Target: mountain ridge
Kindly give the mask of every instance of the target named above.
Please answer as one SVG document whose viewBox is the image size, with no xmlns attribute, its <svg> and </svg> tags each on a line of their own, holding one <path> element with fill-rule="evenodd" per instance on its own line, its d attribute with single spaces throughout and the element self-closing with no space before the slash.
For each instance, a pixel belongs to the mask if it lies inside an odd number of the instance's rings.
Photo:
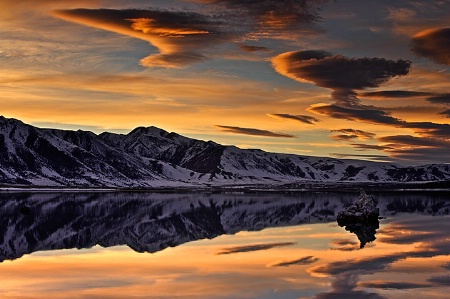
<svg viewBox="0 0 450 299">
<path fill-rule="evenodd" d="M 105 132 L 98 135 L 90 131 L 76 130 L 78 131 L 35 127 L 15 119 L 0 117 L 0 184 L 5 185 L 75 187 L 97 187 L 140 188 L 165 186 L 172 187 L 273 184 L 355 182 L 389 183 L 408 182 L 430 182 L 450 180 L 450 164 L 434 164 L 419 166 L 403 166 L 389 163 L 306 156 L 267 152 L 257 149 L 241 149 L 234 146 L 226 146 L 210 141 L 199 140 L 190 138 L 152 126 L 148 127 L 138 127 L 127 134 L 120 134 Z"/>
</svg>

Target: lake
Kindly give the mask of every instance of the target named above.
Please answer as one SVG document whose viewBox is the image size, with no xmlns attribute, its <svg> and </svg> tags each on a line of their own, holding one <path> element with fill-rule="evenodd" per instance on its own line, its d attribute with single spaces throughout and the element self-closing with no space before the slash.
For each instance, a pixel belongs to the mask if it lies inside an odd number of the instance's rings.
<svg viewBox="0 0 450 299">
<path fill-rule="evenodd" d="M 362 225 L 350 232 L 336 223 L 336 214 L 359 198 L 357 193 L 238 194 L 106 192 L 2 192 L 0 196 L 0 298 L 260 298 L 288 299 L 367 298 L 448 298 L 450 289 L 450 195 L 443 192 L 410 192 L 370 193 L 377 199 L 381 218 L 378 224 Z"/>
</svg>

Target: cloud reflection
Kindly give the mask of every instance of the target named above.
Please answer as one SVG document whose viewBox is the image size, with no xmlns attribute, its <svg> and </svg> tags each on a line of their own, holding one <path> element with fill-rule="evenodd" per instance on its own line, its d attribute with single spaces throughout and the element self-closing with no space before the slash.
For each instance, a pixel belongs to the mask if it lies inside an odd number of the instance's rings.
<svg viewBox="0 0 450 299">
<path fill-rule="evenodd" d="M 292 246 L 296 244 L 295 242 L 278 242 L 280 243 L 275 243 L 257 244 L 240 246 L 224 248 L 219 252 L 216 254 L 220 255 L 251 252 L 255 251 L 268 250 L 274 248 Z"/>
</svg>

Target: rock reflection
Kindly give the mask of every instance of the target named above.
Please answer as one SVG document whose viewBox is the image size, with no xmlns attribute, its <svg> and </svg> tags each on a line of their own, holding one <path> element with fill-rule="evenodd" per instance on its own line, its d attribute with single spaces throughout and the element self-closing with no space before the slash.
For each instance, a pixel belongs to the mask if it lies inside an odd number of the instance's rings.
<svg viewBox="0 0 450 299">
<path fill-rule="evenodd" d="M 377 203 L 374 197 L 365 193 L 364 190 L 360 190 L 360 195 L 358 199 L 354 204 L 339 212 L 337 216 L 337 222 L 339 226 L 344 227 L 348 231 L 355 234 L 358 238 L 360 242 L 360 249 L 364 248 L 367 243 L 375 240 L 376 231 L 379 227 L 379 208 L 376 207 Z"/>
</svg>

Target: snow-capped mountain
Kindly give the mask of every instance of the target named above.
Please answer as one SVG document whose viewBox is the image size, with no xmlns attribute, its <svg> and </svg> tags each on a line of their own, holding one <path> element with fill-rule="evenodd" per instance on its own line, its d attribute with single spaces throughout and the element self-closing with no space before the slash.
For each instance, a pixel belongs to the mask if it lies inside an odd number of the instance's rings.
<svg viewBox="0 0 450 299">
<path fill-rule="evenodd" d="M 92 193 L 31 193 L 0 193 L 0 262 L 6 259 L 16 259 L 26 254 L 38 251 L 74 248 L 89 248 L 96 245 L 107 247 L 119 245 L 126 245 L 138 252 L 155 252 L 171 246 L 176 246 L 190 241 L 215 237 L 225 234 L 232 234 L 242 231 L 256 231 L 271 227 L 291 226 L 306 223 L 326 223 L 335 221 L 337 213 L 354 200 L 356 194 L 346 193 L 333 194 L 310 193 L 297 197 L 287 195 L 253 194 L 199 194 L 195 193 L 177 194 L 155 194 L 130 192 Z M 435 215 L 449 215 L 450 205 L 447 196 L 438 194 L 418 195 L 410 194 L 405 198 L 399 193 L 377 196 L 380 215 L 388 217 L 399 212 Z"/>
<path fill-rule="evenodd" d="M 260 150 L 239 148 L 189 138 L 154 127 L 139 127 L 125 135 L 105 132 L 99 135 L 86 131 L 75 131 L 37 128 L 17 120 L 0 117 L 0 184 L 7 185 L 104 187 L 140 187 L 229 185 L 297 183 L 370 182 L 417 182 L 450 180 L 450 165 L 445 164 L 408 167 L 387 163 L 302 156 L 297 155 L 270 153 Z"/>
</svg>

